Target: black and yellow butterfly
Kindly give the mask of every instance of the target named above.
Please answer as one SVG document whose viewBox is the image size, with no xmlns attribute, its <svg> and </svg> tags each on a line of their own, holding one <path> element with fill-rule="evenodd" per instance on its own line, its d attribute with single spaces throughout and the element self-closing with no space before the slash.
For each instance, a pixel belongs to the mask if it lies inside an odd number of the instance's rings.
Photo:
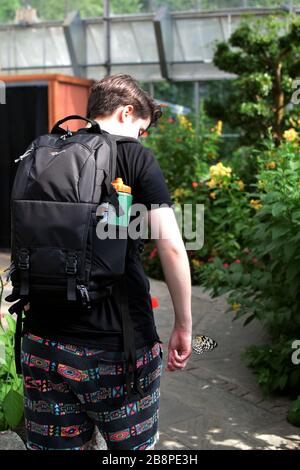
<svg viewBox="0 0 300 470">
<path fill-rule="evenodd" d="M 202 353 L 213 349 L 217 347 L 218 345 L 216 341 L 209 337 L 205 335 L 196 335 L 192 341 L 192 350 L 198 354 L 202 354 Z"/>
</svg>

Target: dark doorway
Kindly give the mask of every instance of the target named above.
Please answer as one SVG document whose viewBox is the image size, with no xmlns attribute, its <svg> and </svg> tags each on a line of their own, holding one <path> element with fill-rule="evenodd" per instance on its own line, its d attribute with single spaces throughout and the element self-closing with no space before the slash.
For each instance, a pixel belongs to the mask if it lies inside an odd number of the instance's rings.
<svg viewBox="0 0 300 470">
<path fill-rule="evenodd" d="M 0 104 L 0 204 L 1 212 L 0 235 L 0 248 L 9 248 L 11 243 L 10 230 L 10 195 L 13 182 L 18 165 L 14 160 L 23 154 L 30 142 L 40 135 L 48 132 L 48 89 L 47 85 L 35 85 L 25 86 L 21 85 L 8 85 L 6 89 L 6 104 Z"/>
</svg>

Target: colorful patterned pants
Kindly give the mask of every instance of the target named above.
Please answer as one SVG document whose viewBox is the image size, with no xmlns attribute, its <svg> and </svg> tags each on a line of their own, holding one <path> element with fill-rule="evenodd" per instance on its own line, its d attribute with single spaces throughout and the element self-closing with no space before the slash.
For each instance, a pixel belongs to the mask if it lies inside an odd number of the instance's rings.
<svg viewBox="0 0 300 470">
<path fill-rule="evenodd" d="M 137 396 L 136 400 L 124 403 L 126 389 L 124 372 L 125 368 L 124 353 L 92 349 L 50 340 L 26 332 L 22 342 L 22 369 L 24 381 L 24 393 L 25 397 L 24 408 L 27 439 L 27 448 L 33 450 L 89 450 L 96 425 L 105 440 L 109 450 L 144 450 L 153 449 L 159 435 L 158 429 L 160 385 L 163 351 L 161 345 L 157 342 L 151 347 L 145 347 L 137 350 L 138 379 L 144 392 L 144 397 Z"/>
</svg>

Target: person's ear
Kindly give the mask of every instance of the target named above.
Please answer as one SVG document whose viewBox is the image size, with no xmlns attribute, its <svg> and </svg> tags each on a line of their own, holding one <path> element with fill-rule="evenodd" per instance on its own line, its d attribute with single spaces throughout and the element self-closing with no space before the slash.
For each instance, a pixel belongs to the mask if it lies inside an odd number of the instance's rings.
<svg viewBox="0 0 300 470">
<path fill-rule="evenodd" d="M 126 105 L 124 108 L 124 116 L 126 117 L 131 116 L 133 118 L 134 109 L 132 105 Z"/>
<path fill-rule="evenodd" d="M 120 123 L 124 123 L 125 121 L 126 116 L 125 111 L 125 107 L 119 107 L 116 112 L 116 117 L 118 122 Z"/>
</svg>

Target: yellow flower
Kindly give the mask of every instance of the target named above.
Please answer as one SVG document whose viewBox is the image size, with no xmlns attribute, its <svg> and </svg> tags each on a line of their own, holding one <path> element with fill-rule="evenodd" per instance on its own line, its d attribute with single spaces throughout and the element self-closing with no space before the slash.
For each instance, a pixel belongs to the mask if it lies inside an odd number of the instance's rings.
<svg viewBox="0 0 300 470">
<path fill-rule="evenodd" d="M 211 128 L 211 132 L 215 132 L 219 137 L 222 133 L 222 128 L 223 124 L 222 120 L 218 120 L 216 126 Z"/>
<path fill-rule="evenodd" d="M 212 188 L 216 186 L 216 180 L 213 178 L 212 178 L 207 182 L 207 186 L 209 186 L 209 188 Z"/>
<path fill-rule="evenodd" d="M 275 169 L 276 167 L 276 162 L 272 161 L 270 162 L 266 162 L 265 166 L 267 167 L 265 168 L 271 169 Z"/>
<path fill-rule="evenodd" d="M 204 262 L 196 259 L 192 259 L 191 261 L 194 268 L 196 268 L 200 267 L 203 263 Z"/>
<path fill-rule="evenodd" d="M 239 180 L 235 182 L 239 185 L 240 190 L 243 191 L 245 186 L 244 182 L 242 180 Z"/>
<path fill-rule="evenodd" d="M 217 122 L 216 129 L 216 133 L 217 135 L 221 135 L 222 133 L 222 128 L 223 124 L 222 120 L 218 120 Z"/>
<path fill-rule="evenodd" d="M 299 138 L 299 136 L 297 132 L 294 128 L 291 128 L 283 132 L 283 138 L 287 141 L 291 141 L 298 140 Z"/>
<path fill-rule="evenodd" d="M 250 202 L 251 206 L 256 210 L 260 209 L 262 206 L 262 205 L 259 200 L 255 199 L 251 199 Z"/>
<path fill-rule="evenodd" d="M 216 165 L 212 165 L 210 168 L 210 175 L 211 177 L 218 176 L 231 176 L 232 170 L 230 167 L 225 167 L 222 162 L 218 162 Z"/>
<path fill-rule="evenodd" d="M 181 197 L 185 195 L 185 189 L 183 188 L 176 188 L 173 193 L 173 194 L 175 198 L 177 197 Z"/>
<path fill-rule="evenodd" d="M 212 199 L 216 199 L 216 193 L 215 192 L 211 192 L 210 195 L 210 196 Z"/>
<path fill-rule="evenodd" d="M 233 303 L 232 305 L 232 309 L 235 311 L 239 310 L 241 306 L 241 304 L 237 303 Z"/>
<path fill-rule="evenodd" d="M 178 120 L 181 126 L 191 131 L 193 128 L 192 124 L 187 118 L 185 115 L 178 115 Z"/>
</svg>

